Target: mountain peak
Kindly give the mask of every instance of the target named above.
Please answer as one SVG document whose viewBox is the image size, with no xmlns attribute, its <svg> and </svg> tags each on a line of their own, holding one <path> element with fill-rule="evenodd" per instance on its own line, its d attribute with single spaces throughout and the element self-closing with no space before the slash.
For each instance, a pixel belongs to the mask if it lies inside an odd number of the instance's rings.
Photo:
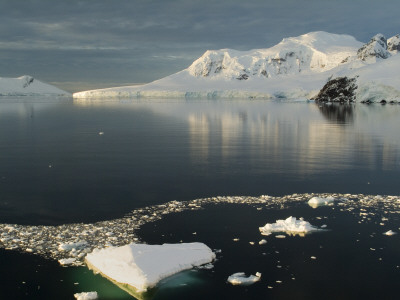
<svg viewBox="0 0 400 300">
<path fill-rule="evenodd" d="M 333 34 L 321 31 L 308 33 L 297 37 L 284 38 L 279 44 L 267 49 L 259 49 L 247 51 L 237 51 L 229 49 L 213 50 L 208 50 L 188 68 L 190 75 L 197 77 L 219 78 L 245 80 L 255 77 L 264 77 L 269 78 L 284 75 L 291 75 L 301 73 L 309 73 L 322 72 L 333 68 L 337 66 L 347 57 L 353 54 L 362 44 L 349 35 L 345 35 Z"/>
<path fill-rule="evenodd" d="M 372 58 L 381 58 L 385 59 L 391 56 L 390 52 L 388 50 L 387 40 L 385 36 L 384 35 L 379 33 L 372 37 L 370 41 L 366 44 L 361 47 L 357 52 L 357 57 L 362 60 L 364 61 L 368 60 Z"/>
</svg>

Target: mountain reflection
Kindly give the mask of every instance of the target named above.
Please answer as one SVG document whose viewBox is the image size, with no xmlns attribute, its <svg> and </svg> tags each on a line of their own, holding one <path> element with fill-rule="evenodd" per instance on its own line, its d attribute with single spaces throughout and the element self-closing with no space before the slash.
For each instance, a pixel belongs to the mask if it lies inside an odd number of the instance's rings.
<svg viewBox="0 0 400 300">
<path fill-rule="evenodd" d="M 323 116 L 328 120 L 334 122 L 338 124 L 343 124 L 352 123 L 354 120 L 354 104 L 334 103 L 317 103 L 319 109 Z"/>
</svg>

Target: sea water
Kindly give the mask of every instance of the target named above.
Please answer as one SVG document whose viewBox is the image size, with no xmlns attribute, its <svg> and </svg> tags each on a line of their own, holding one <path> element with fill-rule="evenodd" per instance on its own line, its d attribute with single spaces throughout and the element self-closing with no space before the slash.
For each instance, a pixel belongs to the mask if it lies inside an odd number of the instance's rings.
<svg viewBox="0 0 400 300">
<path fill-rule="evenodd" d="M 123 238 L 150 243 L 201 241 L 218 252 L 214 268 L 188 271 L 162 284 L 154 299 L 201 298 L 227 299 L 288 298 L 301 294 L 305 297 L 361 298 L 367 295 L 395 295 L 394 285 L 399 276 L 398 235 L 388 236 L 381 234 L 390 230 L 399 231 L 395 198 L 381 198 L 394 202 L 390 208 L 385 207 L 376 195 L 400 195 L 397 185 L 400 168 L 399 105 L 318 105 L 312 102 L 255 101 L 251 100 L 146 100 L 82 101 L 47 99 L 4 99 L 0 105 L 0 219 L 2 224 L 45 227 L 51 234 L 39 239 L 58 245 L 59 241 L 54 236 L 59 228 L 78 229 L 103 220 L 105 234 L 112 228 L 129 233 Z M 130 299 L 129 295 L 84 267 L 61 268 L 55 256 L 43 255 L 34 249 L 28 254 L 20 241 L 15 241 L 14 250 L 0 250 L 2 264 L 0 298 L 31 299 L 72 299 L 74 293 L 96 290 L 101 299 Z M 258 245 L 263 237 L 257 228 L 291 216 L 300 217 L 318 226 L 326 225 L 326 231 L 303 236 L 266 237 L 267 244 Z M 174 201 L 190 201 L 207 198 L 202 209 L 191 209 L 168 213 L 162 218 L 128 226 L 115 221 L 140 213 L 140 209 Z M 224 202 L 213 204 L 213 197 L 232 195 L 254 196 L 267 195 L 278 201 L 273 205 L 251 203 L 240 204 L 244 197 L 232 204 Z M 260 281 L 249 287 L 232 286 L 225 281 L 236 272 L 263 273 Z M 313 209 L 305 202 L 319 193 L 341 193 L 338 201 L 330 205 Z M 378 205 L 361 207 L 357 202 L 365 197 Z M 352 195 L 354 203 L 344 202 L 345 195 Z M 300 196 L 283 197 L 296 193 Z M 288 201 L 298 197 L 300 201 Z"/>
</svg>

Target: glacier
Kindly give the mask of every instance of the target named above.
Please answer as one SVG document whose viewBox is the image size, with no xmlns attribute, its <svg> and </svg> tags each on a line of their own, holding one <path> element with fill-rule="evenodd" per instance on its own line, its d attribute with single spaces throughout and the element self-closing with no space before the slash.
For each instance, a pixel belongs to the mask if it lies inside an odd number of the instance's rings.
<svg viewBox="0 0 400 300">
<path fill-rule="evenodd" d="M 320 31 L 308 33 L 297 37 L 285 38 L 278 44 L 270 48 L 241 51 L 229 49 L 213 50 L 208 50 L 187 68 L 179 72 L 147 84 L 85 91 L 74 93 L 73 97 L 77 99 L 116 98 L 201 98 L 209 99 L 226 98 L 271 99 L 277 98 L 290 99 L 310 99 L 316 96 L 322 87 L 332 78 L 343 77 L 356 78 L 357 84 L 355 100 L 376 102 L 385 99 L 397 102 L 400 98 L 400 79 L 396 72 L 400 66 L 400 56 L 396 56 L 400 48 L 400 39 L 398 35 L 387 40 L 381 33 L 376 35 L 367 43 L 360 42 L 350 35 L 336 34 Z"/>
<path fill-rule="evenodd" d="M 46 83 L 42 82 L 29 75 L 25 75 L 17 78 L 12 78 L 0 77 L 0 96 L 9 96 L 13 97 L 18 96 L 54 96 L 71 97 L 71 94 L 56 87 Z"/>
</svg>

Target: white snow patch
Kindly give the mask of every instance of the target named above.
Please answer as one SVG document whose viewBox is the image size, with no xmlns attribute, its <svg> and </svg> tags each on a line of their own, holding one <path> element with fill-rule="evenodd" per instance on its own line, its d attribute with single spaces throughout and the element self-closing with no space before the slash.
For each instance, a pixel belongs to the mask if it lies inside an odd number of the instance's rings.
<svg viewBox="0 0 400 300">
<path fill-rule="evenodd" d="M 97 292 L 83 292 L 79 293 L 75 293 L 74 296 L 77 300 L 93 300 L 98 299 L 98 295 Z"/>
<path fill-rule="evenodd" d="M 335 200 L 335 198 L 330 196 L 331 197 L 314 197 L 309 200 L 308 203 L 311 207 L 316 208 L 320 206 L 327 205 L 334 202 Z"/>
<path fill-rule="evenodd" d="M 215 255 L 209 247 L 202 243 L 191 243 L 171 244 L 155 245 L 137 244 L 134 243 L 119 247 L 112 247 L 94 251 L 86 256 L 86 262 L 90 268 L 119 283 L 128 285 L 133 288 L 138 292 L 143 292 L 155 286 L 161 280 L 172 275 L 184 270 L 190 269 L 194 267 L 209 263 L 215 259 Z"/>
<path fill-rule="evenodd" d="M 257 272 L 255 275 L 245 276 L 247 275 L 243 272 L 239 272 L 233 274 L 228 277 L 227 281 L 233 285 L 249 285 L 253 284 L 261 279 L 261 273 Z"/>
<path fill-rule="evenodd" d="M 288 234 L 293 234 L 306 233 L 319 230 L 318 228 L 312 225 L 308 222 L 300 219 L 298 220 L 294 217 L 289 217 L 285 220 L 278 220 L 274 223 L 268 223 L 263 227 L 259 227 L 259 229 L 262 235 L 268 235 L 274 232 L 284 232 Z"/>
</svg>

